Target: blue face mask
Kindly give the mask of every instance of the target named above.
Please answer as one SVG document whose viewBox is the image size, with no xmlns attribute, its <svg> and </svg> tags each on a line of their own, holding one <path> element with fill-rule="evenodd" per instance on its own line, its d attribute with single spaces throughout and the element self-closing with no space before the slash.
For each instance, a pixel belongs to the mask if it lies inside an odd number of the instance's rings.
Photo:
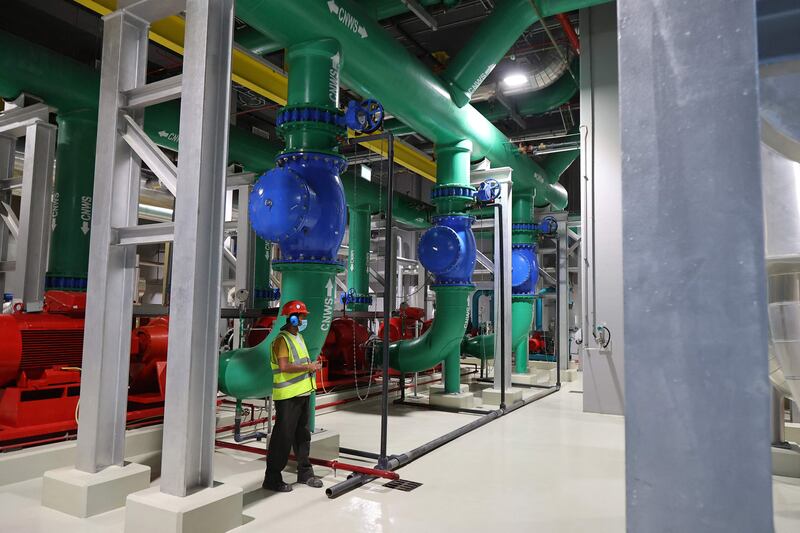
<svg viewBox="0 0 800 533">
<path fill-rule="evenodd" d="M 298 326 L 298 330 L 301 331 L 305 330 L 307 326 L 307 319 L 302 319 L 304 320 L 301 320 L 299 325 Z"/>
</svg>

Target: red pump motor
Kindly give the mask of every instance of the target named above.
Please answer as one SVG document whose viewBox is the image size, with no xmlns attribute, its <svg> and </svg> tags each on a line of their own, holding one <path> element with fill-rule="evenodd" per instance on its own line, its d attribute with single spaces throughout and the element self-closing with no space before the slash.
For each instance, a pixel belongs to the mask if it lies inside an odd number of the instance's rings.
<svg viewBox="0 0 800 533">
<path fill-rule="evenodd" d="M 424 309 L 416 307 L 402 307 L 398 312 L 399 316 L 390 318 L 389 326 L 390 328 L 389 334 L 391 342 L 403 339 L 412 339 L 417 337 L 417 324 L 423 321 L 425 314 Z M 384 324 L 381 323 L 378 333 L 378 337 L 382 339 L 383 335 Z M 420 329 L 420 335 L 424 329 L 424 323 Z"/>
<path fill-rule="evenodd" d="M 331 326 L 321 353 L 327 361 L 327 369 L 330 377 L 338 377 L 351 376 L 355 373 L 368 370 L 368 366 L 363 345 L 369 339 L 370 335 L 367 328 L 348 317 L 333 319 Z"/>
<path fill-rule="evenodd" d="M 541 332 L 535 332 L 532 337 L 530 337 L 528 342 L 529 348 L 529 353 L 540 354 L 544 352 L 546 347 L 546 344 Z"/>
</svg>

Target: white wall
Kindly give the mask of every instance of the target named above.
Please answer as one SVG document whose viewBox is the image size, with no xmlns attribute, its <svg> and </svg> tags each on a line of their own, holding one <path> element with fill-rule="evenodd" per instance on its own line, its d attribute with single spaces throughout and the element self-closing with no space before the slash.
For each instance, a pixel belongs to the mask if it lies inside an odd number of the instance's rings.
<svg viewBox="0 0 800 533">
<path fill-rule="evenodd" d="M 624 374 L 621 171 L 617 53 L 616 3 L 611 3 L 580 11 L 581 41 L 581 117 L 582 149 L 581 160 L 582 184 L 582 252 L 585 259 L 581 279 L 583 290 L 583 343 L 581 355 L 584 378 L 584 411 L 611 414 L 624 414 Z M 611 331 L 611 341 L 604 350 L 592 336 L 593 324 L 604 325 Z"/>
</svg>

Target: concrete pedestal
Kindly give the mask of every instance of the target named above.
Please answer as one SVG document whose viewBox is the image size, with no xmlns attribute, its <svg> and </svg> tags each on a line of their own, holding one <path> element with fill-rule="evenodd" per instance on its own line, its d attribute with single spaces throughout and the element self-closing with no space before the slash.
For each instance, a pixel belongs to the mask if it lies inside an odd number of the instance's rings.
<svg viewBox="0 0 800 533">
<path fill-rule="evenodd" d="M 429 405 L 451 408 L 472 408 L 475 404 L 474 394 L 469 391 L 469 386 L 465 384 L 461 384 L 457 393 L 444 393 L 444 385 L 439 384 L 430 386 L 429 393 Z"/>
<path fill-rule="evenodd" d="M 529 385 L 533 385 L 538 384 L 539 376 L 535 373 L 528 373 L 524 374 L 516 373 L 512 373 L 512 384 Z"/>
<path fill-rule="evenodd" d="M 125 517 L 125 533 L 223 533 L 242 525 L 243 491 L 240 487 L 224 484 L 204 489 L 185 497 L 179 497 L 161 493 L 156 486 L 128 496 Z"/>
<path fill-rule="evenodd" d="M 772 471 L 773 475 L 796 478 L 800 478 L 800 446 L 792 442 L 789 449 L 785 449 L 773 447 L 771 448 L 772 454 Z"/>
<path fill-rule="evenodd" d="M 111 466 L 97 473 L 88 473 L 72 468 L 64 468 L 45 472 L 43 477 L 42 496 L 42 505 L 74 516 L 84 518 L 125 506 L 127 495 L 147 488 L 150 484 L 150 467 L 132 463 L 124 466 Z"/>
<path fill-rule="evenodd" d="M 501 391 L 498 389 L 491 388 L 483 390 L 482 394 L 482 400 L 484 405 L 499 406 L 501 401 Z M 521 389 L 510 388 L 506 390 L 505 398 L 505 402 L 507 406 L 522 400 L 522 396 L 523 390 Z"/>
</svg>

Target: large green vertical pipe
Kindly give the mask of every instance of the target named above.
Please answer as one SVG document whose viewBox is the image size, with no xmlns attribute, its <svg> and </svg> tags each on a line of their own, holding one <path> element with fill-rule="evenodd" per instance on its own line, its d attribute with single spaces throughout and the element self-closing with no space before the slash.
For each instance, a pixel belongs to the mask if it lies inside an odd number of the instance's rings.
<svg viewBox="0 0 800 533">
<path fill-rule="evenodd" d="M 515 352 L 515 372 L 520 374 L 527 373 L 528 369 L 529 351 L 529 345 L 527 335 L 517 346 Z"/>
<path fill-rule="evenodd" d="M 494 11 L 473 34 L 470 41 L 460 50 L 458 54 L 448 65 L 442 76 L 454 101 L 460 108 L 468 104 L 474 91 L 478 88 L 524 31 L 539 19 L 530 0 L 499 0 Z M 542 16 L 546 17 L 607 2 L 611 0 L 536 0 Z"/>
<path fill-rule="evenodd" d="M 85 290 L 88 267 L 94 173 L 94 154 L 96 145 L 97 109 L 87 108 L 58 114 L 58 132 L 56 156 L 57 162 L 53 198 L 50 247 L 46 280 L 46 289 Z"/>
<path fill-rule="evenodd" d="M 354 296 L 369 296 L 369 288 L 368 257 L 369 259 L 371 213 L 366 207 L 350 207 L 349 208 L 349 251 L 347 273 L 348 292 L 352 292 Z M 354 311 L 368 311 L 369 305 L 365 303 L 349 303 L 348 310 Z"/>
</svg>

